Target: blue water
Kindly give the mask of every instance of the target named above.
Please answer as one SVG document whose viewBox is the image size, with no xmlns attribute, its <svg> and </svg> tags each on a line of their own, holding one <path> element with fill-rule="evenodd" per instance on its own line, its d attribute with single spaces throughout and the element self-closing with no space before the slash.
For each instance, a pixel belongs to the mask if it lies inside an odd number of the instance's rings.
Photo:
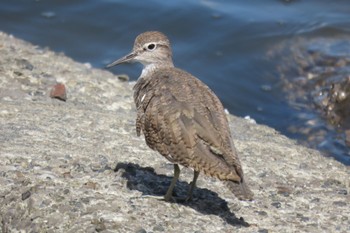
<svg viewBox="0 0 350 233">
<path fill-rule="evenodd" d="M 350 35 L 350 0 L 294 0 L 289 1 L 267 0 L 225 1 L 203 0 L 199 1 L 191 0 L 168 1 L 158 0 L 146 1 L 94 0 L 59 0 L 41 1 L 19 0 L 1 0 L 0 5 L 0 29 L 15 36 L 58 52 L 63 52 L 77 61 L 90 63 L 95 67 L 100 68 L 130 51 L 135 37 L 140 33 L 149 30 L 159 30 L 168 35 L 173 45 L 174 61 L 175 65 L 190 72 L 208 84 L 220 98 L 227 109 L 234 115 L 252 117 L 259 123 L 268 125 L 293 138 L 303 140 L 303 135 L 294 134 L 288 131 L 288 126 L 299 123 L 295 115 L 300 114 L 299 110 L 288 105 L 280 86 L 279 76 L 276 70 L 276 61 L 267 60 L 267 52 L 279 43 L 297 36 L 320 37 L 329 37 L 343 35 Z M 127 73 L 134 81 L 138 76 L 142 68 L 137 64 L 120 66 L 111 71 L 115 73 Z M 346 149 L 341 152 L 328 152 L 344 163 L 350 164 L 350 155 Z"/>
</svg>

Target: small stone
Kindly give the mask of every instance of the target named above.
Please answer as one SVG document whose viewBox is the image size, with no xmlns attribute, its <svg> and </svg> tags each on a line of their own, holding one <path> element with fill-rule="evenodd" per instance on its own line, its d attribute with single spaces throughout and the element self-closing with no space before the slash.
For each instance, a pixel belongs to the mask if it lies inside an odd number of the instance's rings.
<svg viewBox="0 0 350 233">
<path fill-rule="evenodd" d="M 67 172 L 64 172 L 63 175 L 64 178 L 73 178 L 73 177 L 70 172 L 71 171 Z"/>
<path fill-rule="evenodd" d="M 281 206 L 282 206 L 280 202 L 275 202 L 271 203 L 271 205 L 277 208 L 281 208 Z"/>
<path fill-rule="evenodd" d="M 22 199 L 23 201 L 27 199 L 31 196 L 31 192 L 29 190 L 23 193 L 22 194 Z"/>
<path fill-rule="evenodd" d="M 129 76 L 125 74 L 121 74 L 117 76 L 118 78 L 118 80 L 125 82 L 129 80 Z"/>
<path fill-rule="evenodd" d="M 95 182 L 89 181 L 83 185 L 87 188 L 96 190 L 97 189 L 97 185 L 99 185 Z"/>
<path fill-rule="evenodd" d="M 338 193 L 339 194 L 343 195 L 347 195 L 348 193 L 349 192 L 345 189 L 341 189 L 343 190 L 339 190 Z"/>
<path fill-rule="evenodd" d="M 22 72 L 18 71 L 13 71 L 15 75 L 20 76 L 24 75 L 23 74 Z"/>
<path fill-rule="evenodd" d="M 91 170 L 96 172 L 97 171 L 101 170 L 102 169 L 102 165 L 99 163 L 91 163 L 90 166 Z"/>
<path fill-rule="evenodd" d="M 63 101 L 66 101 L 67 98 L 66 93 L 66 89 L 64 84 L 60 83 L 59 83 L 55 85 L 54 85 L 52 89 L 51 88 L 50 96 L 51 98 L 55 98 Z"/>
</svg>

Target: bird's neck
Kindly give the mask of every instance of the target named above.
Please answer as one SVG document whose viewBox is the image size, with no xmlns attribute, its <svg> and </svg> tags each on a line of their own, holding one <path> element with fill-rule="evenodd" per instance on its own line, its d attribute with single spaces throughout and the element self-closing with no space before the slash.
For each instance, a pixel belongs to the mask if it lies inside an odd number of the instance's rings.
<svg viewBox="0 0 350 233">
<path fill-rule="evenodd" d="M 155 71 L 157 68 L 158 67 L 154 64 L 147 64 L 145 65 L 144 66 L 142 72 L 139 78 L 145 78 Z"/>
<path fill-rule="evenodd" d="M 144 64 L 144 66 L 141 74 L 139 78 L 146 78 L 148 77 L 157 70 L 162 68 L 173 67 L 174 67 L 173 63 L 172 62 L 170 63 L 156 63 Z"/>
</svg>

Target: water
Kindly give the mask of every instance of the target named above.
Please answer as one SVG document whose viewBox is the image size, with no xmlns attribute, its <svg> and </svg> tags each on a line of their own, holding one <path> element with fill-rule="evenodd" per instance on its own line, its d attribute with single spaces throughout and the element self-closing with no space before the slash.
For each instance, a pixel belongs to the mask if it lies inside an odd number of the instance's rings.
<svg viewBox="0 0 350 233">
<path fill-rule="evenodd" d="M 129 52 L 132 47 L 134 39 L 139 33 L 149 30 L 159 30 L 168 35 L 173 45 L 174 61 L 175 65 L 190 72 L 208 84 L 220 98 L 227 109 L 234 115 L 252 117 L 259 123 L 268 125 L 288 136 L 303 140 L 302 135 L 292 133 L 287 129 L 293 124 L 297 124 L 295 115 L 300 114 L 300 110 L 288 104 L 280 87 L 279 75 L 276 70 L 276 61 L 267 58 L 267 53 L 278 44 L 296 36 L 319 37 L 329 37 L 343 35 L 350 35 L 350 0 L 314 0 L 302 1 L 252 0 L 242 1 L 186 0 L 172 1 L 154 0 L 150 1 L 92 0 L 61 0 L 41 1 L 19 0 L 1 0 L 0 5 L 0 29 L 15 36 L 58 52 L 62 52 L 80 62 L 87 62 L 99 68 Z M 138 76 L 142 68 L 137 64 L 120 66 L 111 71 L 118 73 L 127 73 L 134 81 Z M 345 164 L 350 164 L 349 154 L 346 148 L 340 153 L 336 151 L 327 151 Z"/>
</svg>

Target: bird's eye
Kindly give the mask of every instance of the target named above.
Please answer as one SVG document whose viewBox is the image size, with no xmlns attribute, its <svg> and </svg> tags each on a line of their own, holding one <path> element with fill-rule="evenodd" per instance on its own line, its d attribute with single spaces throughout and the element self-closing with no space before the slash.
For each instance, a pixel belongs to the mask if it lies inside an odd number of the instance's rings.
<svg viewBox="0 0 350 233">
<path fill-rule="evenodd" d="M 149 50 L 154 50 L 156 47 L 156 45 L 152 43 L 148 45 L 147 48 Z"/>
</svg>

